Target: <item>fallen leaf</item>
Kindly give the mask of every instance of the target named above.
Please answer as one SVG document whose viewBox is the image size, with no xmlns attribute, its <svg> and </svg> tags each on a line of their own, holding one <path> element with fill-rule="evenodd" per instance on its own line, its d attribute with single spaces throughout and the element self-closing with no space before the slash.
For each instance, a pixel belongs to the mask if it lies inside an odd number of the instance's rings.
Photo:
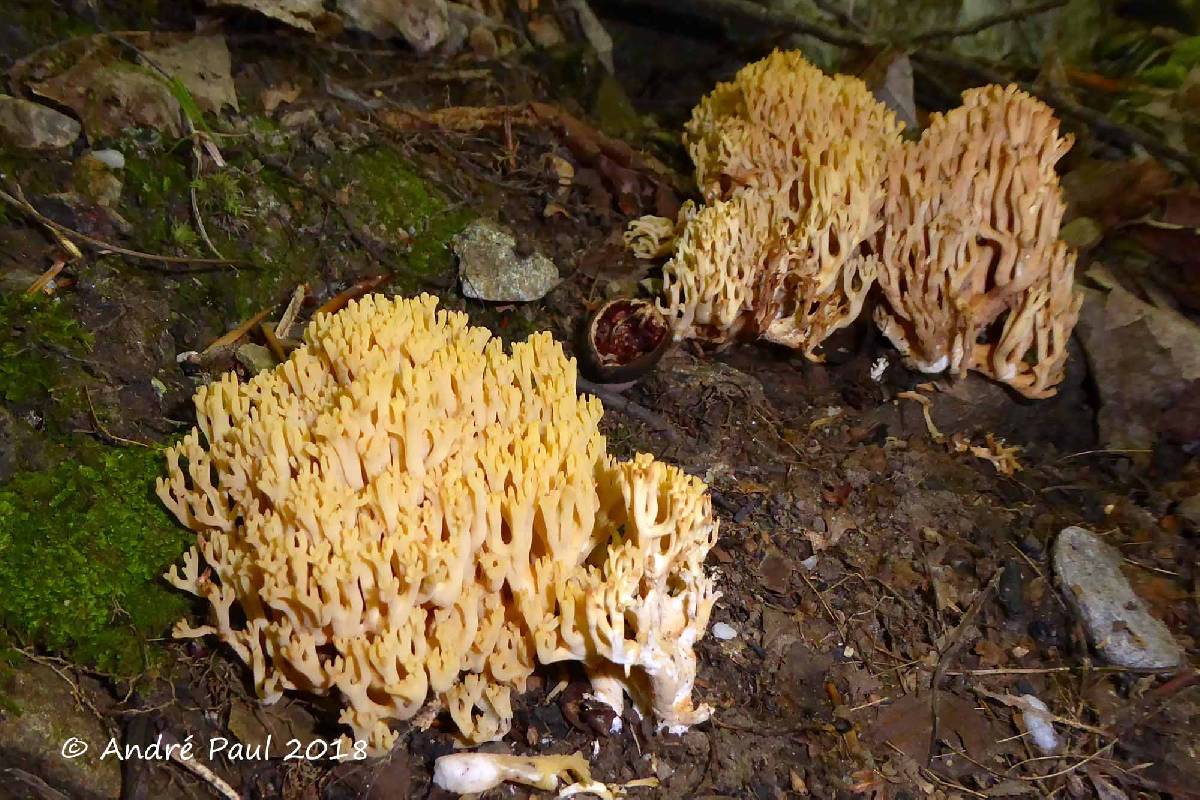
<svg viewBox="0 0 1200 800">
<path fill-rule="evenodd" d="M 230 55 L 223 37 L 160 33 L 128 32 L 119 35 L 143 53 L 153 66 L 132 61 L 136 57 L 106 33 L 72 40 L 39 54 L 36 60 L 23 62 L 13 70 L 26 80 L 32 92 L 72 109 L 81 120 L 89 137 L 115 135 L 128 126 L 149 127 L 176 136 L 182 135 L 181 102 L 194 105 L 188 113 L 218 112 L 226 106 L 239 107 L 230 72 Z M 154 66 L 171 77 L 165 78 Z"/>
<path fill-rule="evenodd" d="M 931 696 L 927 693 L 907 695 L 886 707 L 879 715 L 867 735 L 870 740 L 878 744 L 889 742 L 920 764 L 928 762 L 930 754 L 930 734 L 932 727 Z M 984 762 L 988 757 L 995 738 L 989 721 L 971 702 L 949 692 L 938 691 L 939 738 L 953 747 L 961 747 L 973 759 Z"/>
<path fill-rule="evenodd" d="M 202 111 L 218 114 L 226 105 L 238 111 L 238 101 L 231 73 L 231 56 L 223 36 L 215 35 L 174 37 L 166 41 L 161 41 L 161 35 L 153 34 L 145 45 L 137 45 L 154 64 L 175 79 L 180 81 Z"/>
<path fill-rule="evenodd" d="M 879 55 L 865 70 L 862 77 L 878 100 L 895 113 L 896 117 L 910 128 L 918 128 L 914 95 L 913 67 L 907 55 L 902 52 L 887 50 Z"/>
<path fill-rule="evenodd" d="M 1172 172 L 1150 156 L 1123 162 L 1095 160 L 1085 161 L 1063 177 L 1062 183 L 1069 207 L 1068 222 L 1077 217 L 1091 217 L 1097 220 L 1103 229 L 1109 229 L 1122 222 L 1138 218 L 1152 210 L 1158 197 L 1173 184 Z"/>
<path fill-rule="evenodd" d="M 554 202 L 548 202 L 543 210 L 543 216 L 546 218 L 550 218 L 556 216 L 561 216 L 570 220 L 571 216 L 565 207 L 558 203 Z"/>
<path fill-rule="evenodd" d="M 974 650 L 975 654 L 980 657 L 980 666 L 984 668 L 996 667 L 1007 662 L 1007 654 L 1004 648 L 989 639 L 980 639 L 975 643 Z"/>
<path fill-rule="evenodd" d="M 384 39 L 399 35 L 419 53 L 426 53 L 446 40 L 449 33 L 449 15 L 446 0 L 338 0 L 337 9 L 342 14 L 344 22 L 350 27 L 364 31 L 378 38 Z"/>
<path fill-rule="evenodd" d="M 300 89 L 293 84 L 287 82 L 266 88 L 260 95 L 260 101 L 266 113 L 271 114 L 282 104 L 289 104 L 295 101 L 300 95 Z"/>
<path fill-rule="evenodd" d="M 206 4 L 211 7 L 237 7 L 251 10 L 295 28 L 312 33 L 329 31 L 337 27 L 337 18 L 326 11 L 322 0 L 206 0 Z"/>
</svg>

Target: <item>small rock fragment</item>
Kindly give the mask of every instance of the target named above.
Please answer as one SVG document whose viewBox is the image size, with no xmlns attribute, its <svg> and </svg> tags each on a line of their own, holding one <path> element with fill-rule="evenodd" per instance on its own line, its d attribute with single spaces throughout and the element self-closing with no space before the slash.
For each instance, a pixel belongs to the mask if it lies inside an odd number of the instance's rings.
<svg viewBox="0 0 1200 800">
<path fill-rule="evenodd" d="M 118 800 L 122 787 L 121 765 L 116 758 L 102 758 L 104 744 L 112 734 L 100 720 L 79 704 L 79 695 L 72 693 L 72 686 L 48 666 L 18 661 L 12 666 L 7 666 L 0 681 L 5 707 L 0 716 L 0 780 L 4 797 L 91 798 L 98 800 Z M 45 792 L 35 789 L 32 794 L 23 793 L 23 788 L 3 767 L 30 765 L 47 788 Z M 16 793 L 9 796 L 10 785 Z"/>
<path fill-rule="evenodd" d="M 1083 528 L 1073 526 L 1064 529 L 1055 541 L 1053 556 L 1055 570 L 1065 594 L 1083 621 L 1089 638 L 1101 655 L 1111 664 L 1136 669 L 1169 669 L 1180 665 L 1183 655 L 1182 650 L 1163 623 L 1151 615 L 1143 602 L 1133 591 L 1120 569 L 1121 556 L 1114 549 Z"/>
<path fill-rule="evenodd" d="M 722 622 L 718 622 L 712 626 L 712 633 L 715 638 L 722 641 L 726 641 L 731 640 L 737 636 L 737 631 L 731 626 Z"/>
<path fill-rule="evenodd" d="M 499 302 L 525 302 L 540 299 L 560 282 L 557 266 L 548 258 L 537 252 L 522 256 L 517 256 L 515 238 L 490 220 L 475 220 L 453 239 L 453 249 L 458 258 L 464 296 L 477 299 Z"/>
<path fill-rule="evenodd" d="M 0 94 L 0 142 L 16 148 L 38 150 L 63 148 L 73 143 L 80 135 L 82 128 L 78 121 L 49 107 L 23 99 Z"/>
<path fill-rule="evenodd" d="M 239 346 L 236 352 L 236 358 L 252 375 L 267 369 L 273 368 L 277 363 L 273 355 L 269 349 L 261 345 L 250 343 Z"/>
<path fill-rule="evenodd" d="M 315 127 L 319 124 L 319 116 L 315 108 L 308 108 L 301 110 L 293 111 L 283 114 L 280 120 L 280 126 L 286 129 L 297 129 Z"/>
<path fill-rule="evenodd" d="M 90 151 L 90 156 L 112 169 L 117 170 L 125 169 L 125 157 L 121 151 L 114 149 L 102 149 Z"/>
</svg>

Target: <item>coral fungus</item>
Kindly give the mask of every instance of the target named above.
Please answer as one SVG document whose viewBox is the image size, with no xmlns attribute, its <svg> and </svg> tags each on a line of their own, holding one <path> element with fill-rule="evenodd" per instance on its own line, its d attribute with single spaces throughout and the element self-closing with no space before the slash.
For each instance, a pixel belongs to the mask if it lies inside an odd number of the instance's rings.
<svg viewBox="0 0 1200 800">
<path fill-rule="evenodd" d="M 683 223 L 673 258 L 665 266 L 663 310 L 675 320 L 676 336 L 723 342 L 735 337 L 757 336 L 798 349 L 811 358 L 829 334 L 855 320 L 875 279 L 876 263 L 863 246 L 878 231 L 878 210 L 882 206 L 884 167 L 892 151 L 899 147 L 902 126 L 857 77 L 825 75 L 796 52 L 777 52 L 740 70 L 732 82 L 719 84 L 695 109 L 684 135 L 707 206 Z M 654 253 L 666 232 L 646 233 L 664 226 L 635 222 L 629 237 L 640 253 Z"/>
<path fill-rule="evenodd" d="M 511 723 L 511 691 L 522 691 L 536 662 L 582 661 L 600 696 L 619 708 L 625 692 L 666 726 L 685 726 L 707 718 L 709 708 L 691 703 L 696 662 L 692 647 L 704 631 L 717 594 L 702 562 L 718 531 L 704 483 L 643 453 L 627 463 L 611 459 L 597 427 L 603 411 L 597 399 L 576 396 L 575 365 L 546 333 L 514 345 L 510 352 L 460 313 L 436 310 L 436 298 L 396 299 L 371 296 L 310 323 L 303 346 L 281 365 L 242 384 L 231 374 L 197 392 L 198 427 L 168 453 L 169 472 L 157 493 L 182 522 L 197 533 L 197 544 L 168 578 L 212 604 L 212 624 L 176 627 L 177 636 L 216 635 L 250 665 L 258 693 L 269 702 L 290 689 L 341 694 L 344 722 L 377 753 L 392 745 L 389 721 L 410 718 L 430 700 L 449 711 L 465 741 L 502 737 Z"/>
<path fill-rule="evenodd" d="M 979 371 L 1033 398 L 1050 396 L 1062 378 L 1070 333 L 1078 315 L 1081 297 L 1073 288 L 1075 254 L 1057 237 L 1065 206 L 1054 165 L 1071 146 L 1071 136 L 1058 136 L 1058 123 L 1049 107 L 1014 87 L 989 86 L 964 92 L 962 107 L 934 116 L 920 140 L 895 153 L 888 166 L 888 193 L 878 251 L 881 264 L 879 281 L 885 301 L 875 312 L 880 328 L 915 367 L 930 373 Z"/>
</svg>

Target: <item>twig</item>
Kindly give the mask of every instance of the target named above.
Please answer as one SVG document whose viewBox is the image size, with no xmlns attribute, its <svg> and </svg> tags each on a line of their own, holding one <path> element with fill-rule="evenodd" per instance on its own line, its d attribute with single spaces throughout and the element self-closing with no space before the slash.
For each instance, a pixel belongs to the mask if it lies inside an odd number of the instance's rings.
<svg viewBox="0 0 1200 800">
<path fill-rule="evenodd" d="M 168 748 L 171 760 L 179 764 L 206 782 L 215 793 L 226 800 L 241 800 L 240 795 L 224 780 L 207 767 L 194 759 L 184 759 L 178 753 L 178 748 Z"/>
<path fill-rule="evenodd" d="M 1003 568 L 997 569 L 987 585 L 978 592 L 972 603 L 953 632 L 946 648 L 940 657 L 930 684 L 932 721 L 930 736 L 929 756 L 926 766 L 931 766 L 937 747 L 939 732 L 939 715 L 938 708 L 939 686 L 946 671 L 965 643 L 964 637 L 967 630 L 981 611 L 985 601 L 998 583 L 1003 572 Z"/>
<path fill-rule="evenodd" d="M 1115 746 L 1120 740 L 1114 739 L 1091 754 L 1060 770 L 1043 776 L 1012 776 L 1023 781 L 1042 781 L 1064 776 L 1095 759 Z M 1045 760 L 1050 760 L 1064 757 L 1062 756 L 1044 756 L 1018 762 L 1010 767 L 1008 771 L 1010 773 L 1016 768 L 1032 761 Z"/>
<path fill-rule="evenodd" d="M 389 88 L 398 84 L 417 82 L 427 82 L 488 81 L 493 79 L 492 70 L 485 68 L 465 68 L 463 69 L 435 70 L 422 74 L 403 74 L 351 87 L 360 90 L 372 90 Z"/>
<path fill-rule="evenodd" d="M 951 38 L 974 35 L 995 26 L 1020 20 L 1056 9 L 1066 5 L 1068 0 L 1044 0 L 1006 11 L 984 16 L 969 23 L 961 25 L 930 28 L 917 34 L 909 40 L 913 44 L 920 44 L 934 39 Z"/>
<path fill-rule="evenodd" d="M 112 244 L 76 231 L 50 219 L 36 210 L 28 201 L 23 201 L 3 190 L 0 190 L 0 199 L 18 209 L 32 219 L 74 240 L 82 242 L 100 250 L 139 259 L 158 262 L 200 265 L 215 265 L 248 266 L 246 262 L 229 259 L 203 258 L 170 256 L 147 253 Z"/>
<path fill-rule="evenodd" d="M 1097 449 L 1082 451 L 1066 455 L 1058 459 L 1060 462 L 1083 456 L 1101 454 L 1144 454 L 1154 452 L 1149 449 Z"/>
<path fill-rule="evenodd" d="M 804 570 L 800 570 L 799 574 L 806 585 L 815 595 L 833 624 L 841 639 L 841 644 L 846 645 L 848 641 L 847 633 L 823 595 L 810 580 Z"/>
<path fill-rule="evenodd" d="M 858 49 L 866 49 L 881 43 L 863 33 L 849 31 L 803 17 L 798 14 L 768 7 L 744 0 L 694 0 L 682 7 L 676 0 L 623 0 L 620 4 L 648 7 L 663 11 L 696 14 L 706 19 L 726 20 L 731 19 L 753 23 L 777 32 L 806 34 L 831 44 Z"/>
<path fill-rule="evenodd" d="M 808 732 L 826 733 L 835 731 L 832 725 L 797 724 L 793 726 L 777 727 L 773 728 L 768 726 L 752 727 L 742 726 L 724 721 L 714 716 L 710 721 L 717 727 L 745 734 L 768 737 L 787 735 Z"/>
<path fill-rule="evenodd" d="M 4 785 L 20 787 L 22 783 L 32 791 L 31 795 L 22 794 L 21 796 L 30 796 L 40 798 L 44 800 L 71 800 L 68 796 L 53 788 L 37 776 L 15 767 L 7 767 L 0 771 Z"/>
<path fill-rule="evenodd" d="M 197 145 L 193 142 L 193 156 L 195 165 L 192 181 L 189 186 L 189 190 L 191 207 L 198 231 L 202 240 L 208 248 L 216 257 L 223 259 L 225 258 L 213 243 L 208 233 L 199 207 L 195 183 L 200 176 L 201 151 Z"/>
<path fill-rule="evenodd" d="M 346 307 L 350 301 L 358 298 L 386 283 L 390 276 L 386 274 L 363 277 L 354 283 L 346 289 L 330 298 L 313 312 L 314 319 L 317 315 L 335 313 Z"/>
<path fill-rule="evenodd" d="M 952 676 L 988 676 L 1049 674 L 1069 672 L 1100 673 L 1166 674 L 1174 672 L 1175 668 L 1156 670 L 1124 667 L 1079 665 L 1037 668 L 993 668 L 947 671 L 943 675 Z"/>
<path fill-rule="evenodd" d="M 149 449 L 154 449 L 153 445 L 147 443 L 129 439 L 115 435 L 108 430 L 100 420 L 96 411 L 90 392 L 90 388 L 85 385 L 84 390 L 90 413 L 97 430 L 103 437 L 115 443 L 142 447 Z"/>
<path fill-rule="evenodd" d="M 302 283 L 294 290 L 289 302 L 274 329 L 275 336 L 279 339 L 290 339 L 292 334 L 292 328 L 299 314 L 308 289 L 307 284 Z"/>
<path fill-rule="evenodd" d="M 411 268 L 379 252 L 375 242 L 371 241 L 360 229 L 352 214 L 336 198 L 312 181 L 305 180 L 279 159 L 260 155 L 260 160 L 290 182 L 315 195 L 338 214 L 350 235 L 369 255 L 389 269 L 392 273 L 401 274 L 420 281 L 437 288 L 448 288 L 453 282 L 440 280 Z"/>
<path fill-rule="evenodd" d="M 286 361 L 288 356 L 288 352 L 283 342 L 277 337 L 273 328 L 268 322 L 263 322 L 259 324 L 260 332 L 267 344 L 268 348 L 274 356 L 278 362 Z"/>
<path fill-rule="evenodd" d="M 200 355 L 202 356 L 220 348 L 231 345 L 239 340 L 257 325 L 274 309 L 276 305 L 270 305 L 236 327 L 209 344 Z"/>
<path fill-rule="evenodd" d="M 200 135 L 183 103 L 179 103 L 179 115 L 192 148 L 193 161 L 192 168 L 192 179 L 189 185 L 190 205 L 197 228 L 202 240 L 215 257 L 224 260 L 225 258 L 212 242 L 207 231 L 199 206 L 196 187 L 202 169 L 203 153 L 198 141 Z M 147 54 L 129 41 L 116 34 L 110 33 L 108 36 L 132 51 L 163 78 L 169 84 L 177 79 Z"/>
<path fill-rule="evenodd" d="M 616 393 L 582 378 L 577 378 L 577 391 L 593 394 L 601 400 L 606 408 L 622 412 L 643 422 L 662 433 L 672 442 L 678 442 L 680 438 L 673 425 L 660 415 Z"/>
<path fill-rule="evenodd" d="M 63 258 L 56 258 L 51 266 L 36 280 L 26 289 L 25 294 L 28 296 L 32 296 L 44 291 L 51 281 L 64 269 L 66 262 Z"/>
</svg>

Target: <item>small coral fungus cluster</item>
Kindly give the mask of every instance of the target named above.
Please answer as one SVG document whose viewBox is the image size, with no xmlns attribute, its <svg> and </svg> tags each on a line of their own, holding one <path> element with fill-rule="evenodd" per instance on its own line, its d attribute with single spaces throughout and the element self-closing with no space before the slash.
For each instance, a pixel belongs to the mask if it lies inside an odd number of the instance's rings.
<svg viewBox="0 0 1200 800">
<path fill-rule="evenodd" d="M 374 296 L 312 321 L 303 346 L 278 367 L 241 384 L 232 374 L 196 393 L 198 427 L 168 453 L 169 475 L 157 487 L 163 502 L 199 536 L 170 582 L 211 602 L 212 625 L 176 627 L 177 636 L 216 635 L 250 665 L 259 695 L 271 701 L 290 689 L 341 694 L 344 722 L 377 753 L 388 748 L 396 737 L 387 722 L 412 717 L 430 701 L 449 711 L 465 741 L 503 737 L 511 723 L 511 691 L 522 691 L 537 662 L 582 661 L 598 696 L 619 709 L 625 692 L 664 725 L 682 727 L 706 719 L 709 709 L 690 700 L 697 665 L 692 645 L 703 635 L 717 593 L 702 563 L 718 531 L 704 483 L 645 455 L 620 463 L 607 456 L 599 401 L 576 396 L 574 364 L 547 334 L 537 334 L 506 353 L 501 343 L 457 313 L 437 310 L 434 297 L 392 300 Z"/>
<path fill-rule="evenodd" d="M 1062 376 L 1067 339 L 1078 315 L 1079 299 L 1073 288 L 1074 255 L 1057 238 L 1064 207 L 1054 164 L 1070 148 L 1048 106 L 1013 87 L 992 86 L 965 92 L 962 107 L 934 116 L 918 142 L 903 142 L 900 124 L 857 77 L 825 75 L 795 52 L 778 52 L 741 70 L 732 82 L 721 84 L 697 106 L 684 135 L 705 205 L 685 205 L 677 220 L 645 218 L 632 222 L 625 239 L 641 257 L 672 254 L 664 267 L 663 310 L 673 322 L 676 337 L 723 343 L 736 338 L 761 338 L 798 349 L 810 358 L 831 333 L 857 319 L 874 284 L 882 290 L 875 316 L 882 330 L 915 367 L 930 372 L 982 372 L 1031 397 L 1049 396 Z"/>
</svg>

